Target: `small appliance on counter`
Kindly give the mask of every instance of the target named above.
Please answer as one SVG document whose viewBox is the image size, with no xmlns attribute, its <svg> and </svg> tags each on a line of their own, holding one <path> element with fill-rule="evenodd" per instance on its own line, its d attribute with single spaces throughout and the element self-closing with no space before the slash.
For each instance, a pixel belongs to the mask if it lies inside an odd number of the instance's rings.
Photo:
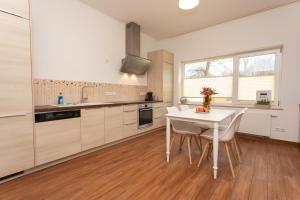
<svg viewBox="0 0 300 200">
<path fill-rule="evenodd" d="M 154 100 L 153 96 L 153 92 L 147 92 L 146 94 L 145 101 L 153 101 Z"/>
</svg>

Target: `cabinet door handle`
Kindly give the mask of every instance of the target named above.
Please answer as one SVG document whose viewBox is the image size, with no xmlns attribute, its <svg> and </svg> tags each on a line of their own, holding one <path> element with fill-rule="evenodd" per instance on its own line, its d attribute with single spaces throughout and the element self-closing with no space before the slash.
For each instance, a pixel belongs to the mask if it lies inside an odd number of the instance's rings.
<svg viewBox="0 0 300 200">
<path fill-rule="evenodd" d="M 127 126 L 136 124 L 136 122 L 132 122 L 134 123 L 123 124 Z"/>
<path fill-rule="evenodd" d="M 126 112 L 135 112 L 137 110 L 125 110 L 127 111 L 123 111 Z"/>
<path fill-rule="evenodd" d="M 26 116 L 27 114 L 31 114 L 29 113 L 7 113 L 5 114 L 0 114 L 0 118 L 4 118 L 19 117 Z"/>
</svg>

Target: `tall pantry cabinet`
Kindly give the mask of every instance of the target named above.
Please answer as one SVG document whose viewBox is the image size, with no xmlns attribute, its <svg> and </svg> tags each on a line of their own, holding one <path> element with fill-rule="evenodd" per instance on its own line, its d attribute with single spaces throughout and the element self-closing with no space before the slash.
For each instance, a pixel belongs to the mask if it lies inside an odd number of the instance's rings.
<svg viewBox="0 0 300 200">
<path fill-rule="evenodd" d="M 166 119 L 165 115 L 167 111 L 166 107 L 169 107 L 173 105 L 173 84 L 174 62 L 174 54 L 165 50 L 156 50 L 158 51 L 149 52 L 148 57 L 151 61 L 151 65 L 147 73 L 148 79 L 148 91 L 152 91 L 156 101 L 157 100 L 163 101 L 163 103 L 155 104 L 153 110 L 153 119 L 155 127 L 160 127 L 166 124 Z"/>
<path fill-rule="evenodd" d="M 33 130 L 33 115 L 32 92 L 30 37 L 29 4 L 28 0 L 0 0 L 0 178 L 34 167 Z"/>
<path fill-rule="evenodd" d="M 169 52 L 165 50 L 159 50 L 157 51 L 149 52 L 148 57 L 151 61 L 151 65 L 148 72 L 147 71 L 148 79 L 148 90 L 153 92 L 153 96 L 154 95 L 156 100 L 160 100 L 162 101 L 166 104 L 172 104 L 173 102 L 173 75 L 174 57 L 173 53 Z"/>
</svg>

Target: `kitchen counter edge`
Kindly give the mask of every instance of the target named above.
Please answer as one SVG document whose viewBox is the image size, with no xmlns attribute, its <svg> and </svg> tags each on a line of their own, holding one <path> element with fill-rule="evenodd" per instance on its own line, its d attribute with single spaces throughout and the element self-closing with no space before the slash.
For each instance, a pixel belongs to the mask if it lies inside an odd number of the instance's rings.
<svg viewBox="0 0 300 200">
<path fill-rule="evenodd" d="M 95 108 L 108 107 L 119 106 L 136 104 L 151 103 L 161 103 L 164 101 L 129 101 L 127 102 L 112 102 L 108 104 L 107 103 L 91 105 L 65 106 L 61 106 L 43 105 L 39 105 L 35 106 L 35 114 L 39 113 L 52 112 L 68 111 L 84 109 L 90 109 Z"/>
</svg>

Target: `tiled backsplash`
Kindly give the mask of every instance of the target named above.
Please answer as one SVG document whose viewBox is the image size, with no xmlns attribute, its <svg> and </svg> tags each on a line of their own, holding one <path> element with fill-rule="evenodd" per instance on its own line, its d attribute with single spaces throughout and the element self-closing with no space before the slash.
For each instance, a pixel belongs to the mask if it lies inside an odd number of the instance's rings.
<svg viewBox="0 0 300 200">
<path fill-rule="evenodd" d="M 79 103 L 81 99 L 82 88 L 85 87 L 84 92 L 84 97 L 88 97 L 88 102 L 105 102 L 128 101 L 137 101 L 145 99 L 145 94 L 147 91 L 147 86 L 137 86 L 131 85 L 111 84 L 105 83 L 85 82 L 74 81 L 54 80 L 47 80 L 35 79 L 33 83 L 34 97 L 34 101 L 35 105 L 52 105 L 57 103 L 57 97 L 61 91 L 65 102 L 70 102 Z"/>
</svg>

